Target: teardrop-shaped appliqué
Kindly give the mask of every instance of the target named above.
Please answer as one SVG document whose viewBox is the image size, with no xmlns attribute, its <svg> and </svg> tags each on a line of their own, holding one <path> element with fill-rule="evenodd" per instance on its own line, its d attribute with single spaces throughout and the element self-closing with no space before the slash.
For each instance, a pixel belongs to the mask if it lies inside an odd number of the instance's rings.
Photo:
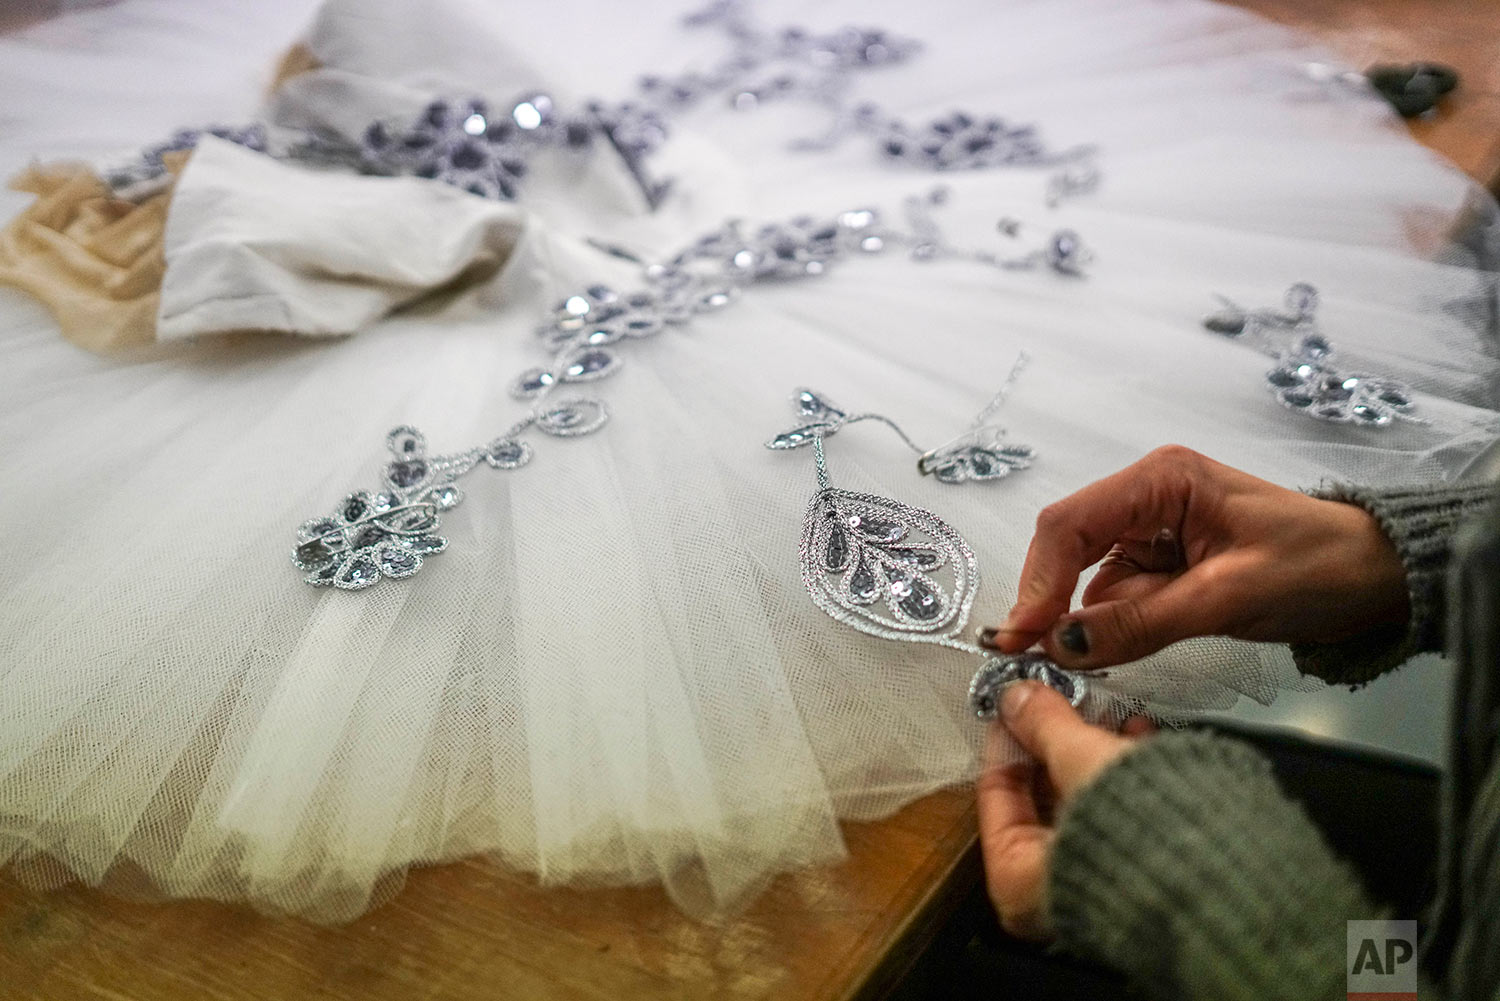
<svg viewBox="0 0 1500 1001">
<path fill-rule="evenodd" d="M 802 579 L 815 603 L 833 618 L 873 635 L 899 639 L 953 638 L 965 625 L 978 584 L 977 565 L 971 549 L 955 530 L 930 512 L 881 497 L 828 488 L 815 495 L 805 517 L 802 548 Z M 829 556 L 835 527 L 845 531 L 850 555 L 842 564 Z"/>
<path fill-rule="evenodd" d="M 825 421 L 838 421 L 847 416 L 844 412 L 816 392 L 805 388 L 796 391 L 794 401 L 800 414 L 805 417 L 814 418 Z"/>
<path fill-rule="evenodd" d="M 601 427 L 608 420 L 608 412 L 601 402 L 588 399 L 569 399 L 552 404 L 537 415 L 536 422 L 537 428 L 550 435 L 565 437 L 589 434 Z"/>
<path fill-rule="evenodd" d="M 585 382 L 603 378 L 611 374 L 618 368 L 620 363 L 617 355 L 610 351 L 599 348 L 591 348 L 573 354 L 564 360 L 561 367 L 563 382 Z"/>
<path fill-rule="evenodd" d="M 529 399 L 539 395 L 544 392 L 555 384 L 556 378 L 552 371 L 542 368 L 532 368 L 522 373 L 511 386 L 511 394 L 515 397 L 521 399 Z"/>
<path fill-rule="evenodd" d="M 864 606 L 874 603 L 879 596 L 879 582 L 874 572 L 865 559 L 860 558 L 848 575 L 845 589 L 845 593 L 850 601 L 857 605 Z"/>
<path fill-rule="evenodd" d="M 933 581 L 921 574 L 905 566 L 895 567 L 886 564 L 884 568 L 888 582 L 888 603 L 898 617 L 905 616 L 922 623 L 930 622 L 940 617 L 945 609 L 945 602 L 942 594 Z"/>
<path fill-rule="evenodd" d="M 807 425 L 779 434 L 767 443 L 768 448 L 779 450 L 790 450 L 811 444 L 816 434 L 821 431 L 826 431 L 832 426 L 826 423 L 816 423 Z"/>
<path fill-rule="evenodd" d="M 827 538 L 823 548 L 825 569 L 832 572 L 842 571 L 848 564 L 850 555 L 850 541 L 846 532 L 836 520 L 830 519 Z"/>
</svg>

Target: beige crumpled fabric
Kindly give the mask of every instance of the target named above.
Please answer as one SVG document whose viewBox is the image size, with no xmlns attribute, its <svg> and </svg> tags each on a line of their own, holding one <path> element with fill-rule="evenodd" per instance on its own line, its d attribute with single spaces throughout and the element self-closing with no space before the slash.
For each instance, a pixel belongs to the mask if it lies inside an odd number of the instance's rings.
<svg viewBox="0 0 1500 1001">
<path fill-rule="evenodd" d="M 166 155 L 171 182 L 143 199 L 122 199 L 86 164 L 36 165 L 10 181 L 13 188 L 37 195 L 37 200 L 0 231 L 0 281 L 38 297 L 50 309 L 67 339 L 91 351 L 106 352 L 234 332 L 261 331 L 313 336 L 348 335 L 417 300 L 482 284 L 503 268 L 524 227 L 524 215 L 514 205 L 481 199 L 449 186 L 421 179 L 375 177 L 284 162 L 205 135 L 194 151 Z M 275 74 L 274 94 L 296 77 L 318 70 L 320 61 L 304 45 L 291 48 Z"/>
<path fill-rule="evenodd" d="M 174 185 L 138 203 L 115 198 L 94 171 L 84 164 L 35 165 L 9 181 L 12 188 L 37 195 L 36 201 L 0 231 L 0 283 L 24 290 L 42 301 L 52 313 L 66 338 L 82 347 L 101 352 L 147 345 L 154 341 L 161 284 L 165 268 L 163 249 L 168 209 Z M 187 154 L 168 154 L 164 159 L 174 176 L 180 171 Z"/>
</svg>

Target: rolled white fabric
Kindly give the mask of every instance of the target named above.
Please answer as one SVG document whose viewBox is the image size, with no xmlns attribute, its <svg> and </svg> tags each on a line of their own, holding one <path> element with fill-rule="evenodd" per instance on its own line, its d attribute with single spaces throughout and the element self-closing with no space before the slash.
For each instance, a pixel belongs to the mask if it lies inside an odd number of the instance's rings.
<svg viewBox="0 0 1500 1001">
<path fill-rule="evenodd" d="M 351 334 L 394 310 L 465 277 L 470 284 L 487 280 L 501 269 L 518 241 L 527 216 L 513 204 L 478 198 L 450 186 L 415 178 L 385 178 L 307 169 L 205 135 L 174 191 L 165 238 L 166 265 L 156 334 L 163 342 L 234 331 L 271 331 L 312 336 Z"/>
</svg>

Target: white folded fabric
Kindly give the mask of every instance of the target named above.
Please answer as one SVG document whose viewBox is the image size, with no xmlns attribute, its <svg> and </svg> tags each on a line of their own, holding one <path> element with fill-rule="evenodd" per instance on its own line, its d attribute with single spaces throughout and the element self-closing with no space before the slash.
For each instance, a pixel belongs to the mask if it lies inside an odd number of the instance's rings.
<svg viewBox="0 0 1500 1001">
<path fill-rule="evenodd" d="M 434 290 L 494 275 L 509 257 L 524 224 L 524 214 L 512 204 L 478 198 L 446 185 L 421 179 L 373 177 L 314 170 L 280 161 L 212 137 L 204 137 L 176 189 L 165 237 L 166 268 L 158 323 L 158 338 L 165 341 L 239 330 L 265 330 L 316 336 L 348 334 Z"/>
</svg>

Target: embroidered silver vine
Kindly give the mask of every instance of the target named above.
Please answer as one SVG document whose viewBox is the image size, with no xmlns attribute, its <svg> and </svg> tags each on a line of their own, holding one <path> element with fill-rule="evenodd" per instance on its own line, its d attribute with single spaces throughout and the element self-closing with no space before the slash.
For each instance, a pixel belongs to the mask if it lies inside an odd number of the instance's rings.
<svg viewBox="0 0 1500 1001">
<path fill-rule="evenodd" d="M 793 149 L 827 150 L 852 135 L 864 136 L 886 160 L 934 171 L 1014 167 L 1058 168 L 1047 183 L 1047 205 L 1094 191 L 1101 177 L 1090 145 L 1054 151 L 1043 142 L 1037 126 L 965 111 L 952 111 L 922 123 L 910 123 L 850 94 L 858 74 L 906 62 L 921 51 L 921 42 L 877 28 L 850 25 L 825 33 L 794 25 L 761 27 L 744 0 L 716 0 L 682 19 L 687 27 L 719 30 L 730 52 L 707 70 L 639 77 L 633 95 L 623 100 L 589 100 L 565 109 L 543 90 L 524 93 L 502 104 L 478 95 L 437 97 L 415 119 L 375 121 L 354 138 L 323 129 L 278 128 L 270 136 L 265 125 L 184 130 L 105 171 L 105 179 L 121 197 L 143 197 L 165 178 L 164 151 L 192 149 L 202 134 L 211 134 L 283 158 L 389 176 L 417 176 L 444 182 L 485 198 L 516 199 L 533 161 L 542 151 L 581 152 L 600 146 L 611 148 L 630 171 L 650 207 L 658 206 L 671 190 L 671 181 L 654 177 L 647 162 L 669 137 L 674 117 L 715 97 L 742 114 L 769 102 L 796 99 L 825 109 L 830 121 L 819 135 L 793 140 Z"/>
</svg>

